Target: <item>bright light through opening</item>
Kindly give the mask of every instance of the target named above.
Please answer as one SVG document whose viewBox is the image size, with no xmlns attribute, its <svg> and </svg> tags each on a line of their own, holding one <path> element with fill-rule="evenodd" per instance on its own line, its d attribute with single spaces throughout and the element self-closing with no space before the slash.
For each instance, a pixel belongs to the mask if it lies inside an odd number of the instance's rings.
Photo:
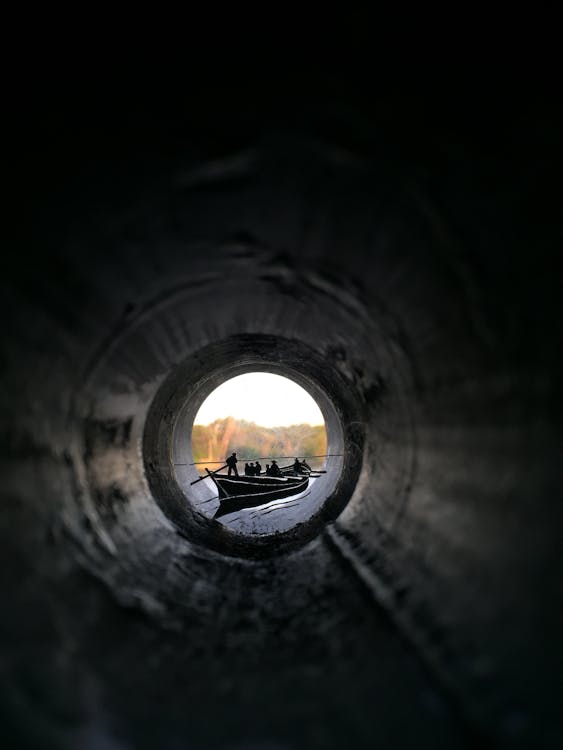
<svg viewBox="0 0 563 750">
<path fill-rule="evenodd" d="M 225 382 L 210 394 L 197 413 L 194 425 L 208 425 L 219 419 L 231 417 L 237 420 L 244 420 L 265 427 L 276 427 L 303 424 L 314 426 L 324 425 L 324 419 L 316 402 L 303 388 L 293 381 L 275 374 L 260 372 L 254 372 L 235 377 Z"/>
<path fill-rule="evenodd" d="M 327 436 L 323 416 L 315 400 L 299 384 L 282 376 L 261 372 L 254 372 L 235 377 L 225 382 L 210 394 L 197 413 L 192 430 L 192 446 L 194 462 L 201 465 L 223 463 L 231 452 L 236 452 L 239 460 L 274 459 L 292 457 L 312 457 L 314 469 L 322 468 L 327 450 Z"/>
<path fill-rule="evenodd" d="M 189 478 L 188 497 L 198 512 L 240 532 L 252 535 L 286 530 L 310 518 L 330 493 L 333 484 L 327 484 L 327 433 L 323 415 L 317 403 L 308 392 L 294 381 L 282 376 L 264 372 L 252 372 L 232 378 L 215 389 L 202 404 L 194 421 L 191 434 L 192 462 L 175 464 L 181 476 L 184 465 Z"/>
</svg>

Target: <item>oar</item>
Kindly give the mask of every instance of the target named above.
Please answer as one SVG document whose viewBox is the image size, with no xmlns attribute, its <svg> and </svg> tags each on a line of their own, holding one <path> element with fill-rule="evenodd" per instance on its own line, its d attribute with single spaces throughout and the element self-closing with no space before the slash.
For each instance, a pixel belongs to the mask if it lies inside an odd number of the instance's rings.
<svg viewBox="0 0 563 750">
<path fill-rule="evenodd" d="M 308 472 L 301 475 L 301 476 L 305 476 L 309 474 L 327 474 L 326 470 L 314 470 L 310 469 L 304 471 Z M 281 472 L 289 470 L 293 468 L 293 465 L 287 465 L 289 466 L 280 467 Z"/>
<path fill-rule="evenodd" d="M 225 464 L 225 465 L 221 467 L 213 472 L 209 472 L 206 468 L 206 471 L 208 471 L 208 475 L 211 475 L 217 473 L 228 466 L 228 464 Z M 189 484 L 193 485 L 208 478 L 208 476 L 203 476 L 193 481 Z"/>
</svg>

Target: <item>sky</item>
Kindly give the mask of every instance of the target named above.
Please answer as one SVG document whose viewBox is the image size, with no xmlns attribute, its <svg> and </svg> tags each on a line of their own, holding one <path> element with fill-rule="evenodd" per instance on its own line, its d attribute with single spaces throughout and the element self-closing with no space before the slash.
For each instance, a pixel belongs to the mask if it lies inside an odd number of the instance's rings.
<svg viewBox="0 0 563 750">
<path fill-rule="evenodd" d="M 300 386 L 287 378 L 269 373 L 254 372 L 238 376 L 225 382 L 209 395 L 198 411 L 194 423 L 206 425 L 217 419 L 229 416 L 249 421 L 267 427 L 306 423 L 313 425 L 324 425 L 324 420 L 321 411 L 312 397 Z"/>
</svg>

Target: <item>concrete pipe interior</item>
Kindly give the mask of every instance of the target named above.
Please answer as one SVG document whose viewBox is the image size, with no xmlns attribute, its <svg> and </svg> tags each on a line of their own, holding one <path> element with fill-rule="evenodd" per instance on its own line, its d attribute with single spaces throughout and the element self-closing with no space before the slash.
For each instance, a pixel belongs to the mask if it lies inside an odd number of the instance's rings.
<svg viewBox="0 0 563 750">
<path fill-rule="evenodd" d="M 560 738 L 561 503 L 555 378 L 558 350 L 552 250 L 560 173 L 552 157 L 560 138 L 536 105 L 493 115 L 499 89 L 488 106 L 462 101 L 456 111 L 449 88 L 443 105 L 401 93 L 374 104 L 372 79 L 363 87 L 328 85 L 324 96 L 308 84 L 291 103 L 275 91 L 268 112 L 245 108 L 232 92 L 207 86 L 199 107 L 188 96 L 183 113 L 120 117 L 120 97 L 79 117 L 74 109 L 80 86 L 73 88 L 68 119 L 31 118 L 36 132 L 21 145 L 18 171 L 34 218 L 22 221 L 7 246 L 2 278 L 2 439 L 0 737 L 5 747 L 233 750 L 358 748 L 556 747 Z M 186 452 L 190 421 L 204 396 L 225 377 L 254 369 L 285 373 L 307 388 L 324 412 L 332 452 L 344 454 L 330 463 L 325 495 L 300 522 L 250 535 L 215 524 L 187 504 L 182 486 L 191 477 L 174 470 L 174 451 Z"/>
</svg>

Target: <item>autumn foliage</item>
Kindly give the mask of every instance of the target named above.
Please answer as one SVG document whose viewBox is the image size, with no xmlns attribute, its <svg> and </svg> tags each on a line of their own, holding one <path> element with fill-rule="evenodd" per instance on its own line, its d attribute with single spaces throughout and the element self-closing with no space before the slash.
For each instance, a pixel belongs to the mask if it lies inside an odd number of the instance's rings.
<svg viewBox="0 0 563 750">
<path fill-rule="evenodd" d="M 259 457 L 268 457 L 285 456 L 300 457 L 326 454 L 327 450 L 326 431 L 324 425 L 301 424 L 276 427 L 265 427 L 243 420 L 238 420 L 230 416 L 223 419 L 219 419 L 208 425 L 195 425 L 192 434 L 193 457 L 195 462 L 220 461 L 235 451 L 240 459 L 255 459 Z M 312 468 L 322 468 L 325 459 L 307 459 Z"/>
</svg>

